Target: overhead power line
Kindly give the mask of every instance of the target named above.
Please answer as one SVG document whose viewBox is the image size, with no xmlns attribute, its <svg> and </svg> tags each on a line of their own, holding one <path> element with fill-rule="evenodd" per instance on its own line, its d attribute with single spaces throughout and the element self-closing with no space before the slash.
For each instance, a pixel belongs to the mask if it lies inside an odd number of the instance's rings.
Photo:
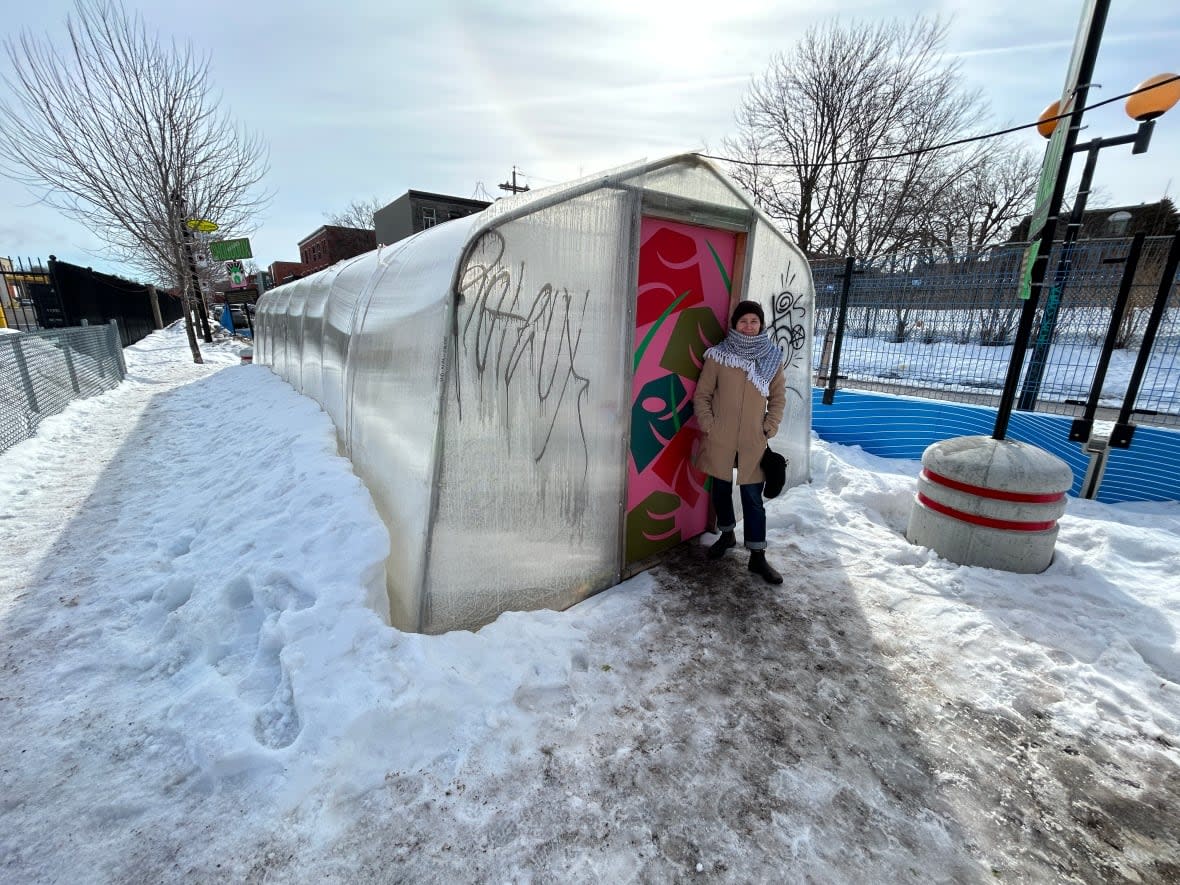
<svg viewBox="0 0 1180 885">
<path fill-rule="evenodd" d="M 1001 136 L 1038 126 L 1046 122 L 1068 118 L 1073 115 L 1073 110 L 1050 117 L 1045 117 L 1034 122 L 976 136 L 959 139 L 928 147 L 891 154 L 866 157 L 856 159 L 809 163 L 788 163 L 747 160 L 699 152 L 695 153 L 699 156 L 741 165 L 779 168 L 801 168 L 832 167 L 858 164 L 881 160 L 897 159 L 919 155 Z M 1143 88 L 1125 93 L 1085 107 L 1083 113 L 1146 91 L 1180 80 L 1180 74 Z"/>
<path fill-rule="evenodd" d="M 514 194 L 531 190 L 527 184 L 521 185 L 517 185 L 517 177 L 518 171 L 517 167 L 513 166 L 511 183 L 505 182 L 498 185 L 501 190 L 509 191 Z"/>
</svg>

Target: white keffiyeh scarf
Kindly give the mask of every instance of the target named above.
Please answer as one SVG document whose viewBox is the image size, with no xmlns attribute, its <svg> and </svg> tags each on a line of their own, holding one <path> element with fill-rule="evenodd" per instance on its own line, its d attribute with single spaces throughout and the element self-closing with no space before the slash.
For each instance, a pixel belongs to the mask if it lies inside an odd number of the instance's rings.
<svg viewBox="0 0 1180 885">
<path fill-rule="evenodd" d="M 784 351 L 772 342 L 765 331 L 753 336 L 747 336 L 731 328 L 723 341 L 705 351 L 704 357 L 725 366 L 742 370 L 762 396 L 767 396 L 770 384 L 784 362 Z"/>
</svg>

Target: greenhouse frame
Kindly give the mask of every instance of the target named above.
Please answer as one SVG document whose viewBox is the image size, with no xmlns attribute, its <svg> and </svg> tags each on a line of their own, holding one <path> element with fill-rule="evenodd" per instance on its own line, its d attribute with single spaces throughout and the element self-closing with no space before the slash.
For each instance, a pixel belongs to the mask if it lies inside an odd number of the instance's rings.
<svg viewBox="0 0 1180 885">
<path fill-rule="evenodd" d="M 788 486 L 809 480 L 813 287 L 807 259 L 727 176 L 706 158 L 688 154 L 634 164 L 573 182 L 503 198 L 479 214 L 453 220 L 267 292 L 258 305 L 255 358 L 322 406 L 335 425 L 340 453 L 350 459 L 389 531 L 387 622 L 402 630 L 431 633 L 477 628 L 509 610 L 563 609 L 652 565 L 675 546 L 704 532 L 710 518 L 707 478 L 689 465 L 699 438 L 691 402 L 704 350 L 724 336 L 732 306 L 745 298 L 763 304 L 770 333 L 786 353 L 787 404 L 774 448 L 789 458 Z"/>
</svg>

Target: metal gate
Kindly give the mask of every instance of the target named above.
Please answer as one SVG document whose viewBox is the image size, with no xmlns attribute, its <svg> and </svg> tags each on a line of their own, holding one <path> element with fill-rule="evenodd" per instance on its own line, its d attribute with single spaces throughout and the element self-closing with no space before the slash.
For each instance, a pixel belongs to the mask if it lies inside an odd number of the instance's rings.
<svg viewBox="0 0 1180 885">
<path fill-rule="evenodd" d="M 47 266 L 39 260 L 0 257 L 0 328 L 9 328 L 26 331 L 63 326 L 63 311 L 55 293 Z"/>
</svg>

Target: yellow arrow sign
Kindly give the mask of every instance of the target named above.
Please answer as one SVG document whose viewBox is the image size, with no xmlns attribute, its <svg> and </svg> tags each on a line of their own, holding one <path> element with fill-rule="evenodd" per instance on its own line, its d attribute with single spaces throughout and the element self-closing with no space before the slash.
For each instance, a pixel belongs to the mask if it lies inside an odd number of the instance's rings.
<svg viewBox="0 0 1180 885">
<path fill-rule="evenodd" d="M 215 222 L 203 219 L 191 219 L 186 222 L 188 229 L 206 233 L 217 231 L 219 227 Z"/>
</svg>

